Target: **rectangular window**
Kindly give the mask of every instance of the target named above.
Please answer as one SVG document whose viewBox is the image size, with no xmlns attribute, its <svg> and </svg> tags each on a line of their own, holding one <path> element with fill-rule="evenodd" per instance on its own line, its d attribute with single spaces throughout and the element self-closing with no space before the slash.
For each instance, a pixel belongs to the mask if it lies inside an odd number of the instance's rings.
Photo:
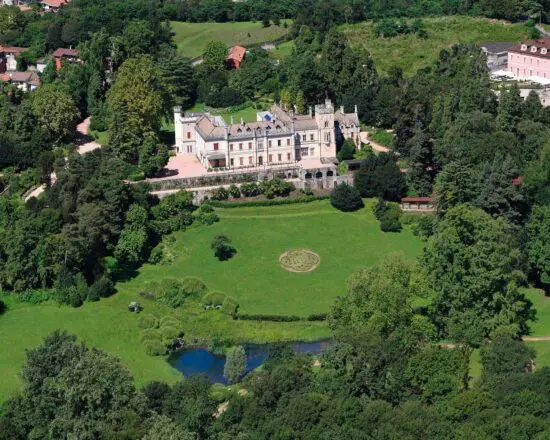
<svg viewBox="0 0 550 440">
<path fill-rule="evenodd" d="M 302 140 L 305 141 L 307 140 L 307 135 L 305 134 L 302 135 Z"/>
<path fill-rule="evenodd" d="M 233 166 L 234 164 L 234 160 L 232 157 L 230 160 L 230 165 Z"/>
<path fill-rule="evenodd" d="M 287 160 L 290 161 L 291 159 L 291 154 L 289 153 L 287 153 Z"/>
<path fill-rule="evenodd" d="M 248 148 L 251 149 L 252 149 L 252 142 L 249 142 L 248 144 Z"/>
<path fill-rule="evenodd" d="M 271 149 L 272 145 L 272 141 L 270 139 L 268 142 L 268 145 Z"/>
<path fill-rule="evenodd" d="M 282 160 L 282 155 L 280 154 L 278 154 L 278 161 L 281 162 Z"/>
<path fill-rule="evenodd" d="M 230 144 L 230 151 L 233 151 L 233 144 Z"/>
<path fill-rule="evenodd" d="M 289 137 L 287 140 L 287 146 L 290 146 L 291 144 L 291 140 Z"/>
<path fill-rule="evenodd" d="M 218 143 L 214 143 L 213 147 L 214 151 L 218 151 L 219 149 L 219 145 Z"/>
<path fill-rule="evenodd" d="M 300 152 L 302 157 L 304 157 L 308 156 L 308 148 L 302 148 Z"/>
<path fill-rule="evenodd" d="M 312 148 L 310 150 L 310 155 L 313 156 L 315 155 L 315 150 L 316 149 Z"/>
<path fill-rule="evenodd" d="M 242 166 L 244 163 L 244 158 L 242 157 L 240 157 L 239 160 L 240 165 Z"/>
<path fill-rule="evenodd" d="M 272 157 L 271 153 L 268 157 L 268 162 L 271 163 L 272 161 Z"/>
<path fill-rule="evenodd" d="M 243 144 L 241 143 L 239 143 L 239 150 L 242 150 L 243 148 Z"/>
<path fill-rule="evenodd" d="M 310 141 L 314 141 L 314 134 L 310 134 Z"/>
<path fill-rule="evenodd" d="M 191 132 L 187 132 L 187 139 L 190 139 L 191 137 Z"/>
<path fill-rule="evenodd" d="M 250 157 L 249 155 L 248 160 L 249 165 L 252 165 L 253 161 L 253 157 L 251 155 Z"/>
<path fill-rule="evenodd" d="M 258 150 L 263 150 L 263 143 L 262 141 L 258 141 Z"/>
<path fill-rule="evenodd" d="M 277 139 L 277 146 L 280 147 L 281 147 L 282 143 L 283 142 L 279 139 L 278 141 Z"/>
</svg>

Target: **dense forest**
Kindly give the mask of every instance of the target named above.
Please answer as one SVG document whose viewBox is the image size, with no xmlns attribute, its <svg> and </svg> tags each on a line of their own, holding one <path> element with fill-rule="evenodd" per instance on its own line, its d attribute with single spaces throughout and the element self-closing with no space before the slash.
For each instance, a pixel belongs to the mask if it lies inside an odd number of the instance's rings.
<svg viewBox="0 0 550 440">
<path fill-rule="evenodd" d="M 206 378 L 190 378 L 171 386 L 156 381 L 137 390 L 127 369 L 117 359 L 59 331 L 45 338 L 42 345 L 28 352 L 22 375 L 24 388 L 0 408 L 0 439 L 377 439 L 550 439 L 550 369 L 536 366 L 536 353 L 521 341 L 536 313 L 520 288 L 529 285 L 550 289 L 550 107 L 543 107 L 534 91 L 523 101 L 516 84 L 501 88 L 496 97 L 483 54 L 475 46 L 457 45 L 441 52 L 436 62 L 408 77 L 397 67 L 382 75 L 364 47 L 352 47 L 335 25 L 369 19 L 464 13 L 519 21 L 550 10 L 550 4 L 533 4 L 514 0 L 377 2 L 366 0 L 246 0 L 118 1 L 76 0 L 56 14 L 23 14 L 16 8 L 0 7 L 0 44 L 28 47 L 18 61 L 21 66 L 61 47 L 78 47 L 81 63 L 64 64 L 59 71 L 51 62 L 41 76 L 42 85 L 29 95 L 3 83 L 0 95 L 0 186 L 0 288 L 27 301 L 39 294 L 74 307 L 114 294 L 117 280 L 133 275 L 164 236 L 194 224 L 217 221 L 210 205 L 194 206 L 191 193 L 183 191 L 158 201 L 146 182 L 130 182 L 156 175 L 168 160 L 168 147 L 162 127 L 175 104 L 189 109 L 197 100 L 213 107 L 232 107 L 262 96 L 302 112 L 329 96 L 337 106 L 358 107 L 360 122 L 395 132 L 394 149 L 387 154 L 363 156 L 352 186 L 341 187 L 342 197 L 378 197 L 377 211 L 392 229 L 400 216 L 392 203 L 407 195 L 434 196 L 436 214 L 417 218 L 413 229 L 426 242 L 420 258 L 414 263 L 392 254 L 373 267 L 360 270 L 349 279 L 346 294 L 335 301 L 327 318 L 335 341 L 312 370 L 312 360 L 282 345 L 273 350 L 264 368 L 243 378 L 241 393 L 228 392 L 221 400 L 230 402 L 222 413 Z M 238 71 L 225 70 L 226 46 L 221 42 L 209 42 L 197 68 L 177 53 L 168 20 L 204 22 L 293 20 L 294 50 L 285 60 L 275 64 L 263 49 L 253 49 Z M 110 132 L 108 145 L 81 156 L 73 148 L 76 123 L 91 114 L 93 129 Z M 472 349 L 481 349 L 482 374 L 475 382 L 468 373 Z M 45 184 L 44 195 L 24 202 L 21 194 L 34 185 Z M 355 157 L 354 146 L 340 142 L 338 155 L 342 161 Z"/>
</svg>

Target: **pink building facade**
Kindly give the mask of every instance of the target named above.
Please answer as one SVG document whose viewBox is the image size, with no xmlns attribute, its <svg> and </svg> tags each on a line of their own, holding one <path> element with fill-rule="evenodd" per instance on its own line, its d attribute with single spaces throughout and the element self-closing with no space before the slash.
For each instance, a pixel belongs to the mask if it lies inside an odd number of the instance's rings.
<svg viewBox="0 0 550 440">
<path fill-rule="evenodd" d="M 541 39 L 540 40 L 528 41 L 522 43 L 511 47 L 508 52 L 508 69 L 517 79 L 527 79 L 531 78 L 540 79 L 540 78 L 550 80 L 550 39 L 545 40 Z"/>
</svg>

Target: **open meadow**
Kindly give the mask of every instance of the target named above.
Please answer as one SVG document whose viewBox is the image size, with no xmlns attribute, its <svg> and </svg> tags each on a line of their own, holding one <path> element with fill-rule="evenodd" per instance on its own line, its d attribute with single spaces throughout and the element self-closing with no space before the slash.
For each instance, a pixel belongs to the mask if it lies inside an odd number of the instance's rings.
<svg viewBox="0 0 550 440">
<path fill-rule="evenodd" d="M 400 66 L 406 74 L 412 74 L 420 68 L 428 66 L 437 59 L 441 50 L 458 43 L 479 44 L 487 42 L 515 42 L 529 37 L 529 30 L 524 24 L 512 24 L 501 21 L 484 18 L 475 18 L 464 16 L 449 16 L 443 17 L 423 18 L 428 38 L 422 38 L 414 34 L 401 35 L 391 38 L 379 38 L 375 35 L 373 22 L 366 22 L 341 26 L 340 30 L 345 33 L 352 45 L 363 45 L 371 54 L 379 72 L 386 72 L 391 66 Z"/>
<path fill-rule="evenodd" d="M 128 312 L 127 307 L 132 300 L 140 301 L 146 313 L 159 317 L 174 316 L 185 332 L 185 339 L 195 338 L 205 341 L 215 338 L 233 342 L 268 342 L 302 340 L 312 341 L 330 337 L 330 331 L 325 322 L 275 322 L 235 320 L 219 311 L 205 311 L 198 305 L 173 309 L 141 297 L 139 292 L 144 290 L 149 282 L 169 278 L 200 277 L 211 290 L 222 291 L 236 299 L 243 313 L 283 314 L 304 316 L 328 311 L 335 298 L 345 292 L 345 281 L 354 270 L 374 264 L 388 253 L 400 251 L 412 259 L 421 251 L 422 242 L 407 229 L 400 233 L 382 233 L 372 213 L 371 202 L 367 201 L 367 207 L 354 213 L 343 213 L 333 208 L 327 200 L 305 204 L 252 208 L 219 209 L 221 221 L 212 226 L 194 226 L 186 231 L 176 233 L 171 251 L 175 257 L 172 263 L 155 265 L 145 264 L 132 279 L 117 284 L 117 293 L 109 298 L 77 308 L 56 305 L 53 301 L 41 305 L 21 304 L 9 296 L 4 298 L 9 310 L 0 318 L 0 344 L 3 348 L 0 364 L 0 402 L 20 387 L 19 371 L 25 359 L 24 350 L 38 345 L 44 336 L 59 328 L 78 335 L 79 339 L 119 357 L 130 370 L 139 386 L 151 380 L 176 381 L 180 376 L 163 358 L 148 356 L 140 339 L 141 332 L 138 326 L 138 315 Z M 293 273 L 281 268 L 278 259 L 283 252 L 298 248 L 311 249 L 320 256 L 320 265 L 311 273 Z M 217 261 L 210 248 L 210 242 L 216 233 L 226 233 L 239 252 L 233 259 L 223 262 Z"/>
<path fill-rule="evenodd" d="M 174 33 L 174 41 L 177 45 L 179 54 L 191 58 L 199 57 L 202 53 L 208 41 L 217 40 L 221 41 L 229 47 L 237 44 L 245 46 L 255 45 L 280 39 L 289 33 L 291 22 L 287 20 L 288 22 L 287 27 L 272 25 L 268 27 L 263 27 L 261 22 L 206 23 L 171 22 L 172 30 Z"/>
</svg>

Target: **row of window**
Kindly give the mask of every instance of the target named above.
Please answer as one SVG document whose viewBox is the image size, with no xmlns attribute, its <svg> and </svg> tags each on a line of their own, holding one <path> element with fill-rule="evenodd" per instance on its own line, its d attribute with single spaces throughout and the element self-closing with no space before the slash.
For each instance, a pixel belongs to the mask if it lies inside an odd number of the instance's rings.
<svg viewBox="0 0 550 440">
<path fill-rule="evenodd" d="M 277 159 L 278 163 L 283 161 L 283 157 L 282 153 L 277 155 Z M 239 159 L 238 157 L 239 164 L 240 166 L 244 166 L 244 157 L 240 157 Z M 253 165 L 253 156 L 248 156 L 248 165 Z M 268 158 L 268 163 L 273 163 L 273 155 L 269 153 Z M 263 158 L 262 156 L 258 156 L 258 164 L 263 164 Z M 235 166 L 235 159 L 231 157 L 230 162 L 230 166 Z M 286 158 L 287 161 L 291 161 L 291 153 L 287 153 Z"/>
<path fill-rule="evenodd" d="M 519 76 L 520 74 L 520 70 L 518 67 L 516 70 L 516 76 Z M 533 70 L 529 70 L 529 76 L 533 76 Z M 526 76 L 526 69 L 523 69 L 523 76 Z M 543 76 L 545 78 L 546 78 L 546 74 L 544 71 Z M 536 76 L 540 76 L 538 71 L 537 73 L 536 71 Z"/>
<path fill-rule="evenodd" d="M 218 152 L 219 148 L 219 143 L 214 143 L 213 146 L 213 150 Z M 236 145 L 232 143 L 228 145 L 230 151 L 234 151 L 235 146 Z M 261 150 L 263 149 L 263 142 L 259 140 L 258 145 L 258 149 Z M 239 151 L 242 151 L 244 147 L 244 143 L 239 143 L 238 146 Z M 281 147 L 282 145 L 282 140 L 278 138 L 277 143 L 277 147 Z M 250 151 L 253 147 L 253 143 L 249 141 L 247 145 Z M 273 141 L 269 139 L 268 144 L 269 148 L 273 148 Z M 291 139 L 286 139 L 286 146 L 291 146 Z"/>
<path fill-rule="evenodd" d="M 533 57 L 530 57 L 529 59 L 531 66 L 533 63 Z M 536 60 L 536 64 L 539 65 L 540 63 L 540 59 L 537 58 Z M 518 55 L 516 55 L 516 60 L 518 61 L 520 60 L 520 56 Z M 523 57 L 523 63 L 526 63 L 526 57 Z M 512 56 L 511 58 L 513 61 L 514 57 L 514 56 Z"/>
</svg>

